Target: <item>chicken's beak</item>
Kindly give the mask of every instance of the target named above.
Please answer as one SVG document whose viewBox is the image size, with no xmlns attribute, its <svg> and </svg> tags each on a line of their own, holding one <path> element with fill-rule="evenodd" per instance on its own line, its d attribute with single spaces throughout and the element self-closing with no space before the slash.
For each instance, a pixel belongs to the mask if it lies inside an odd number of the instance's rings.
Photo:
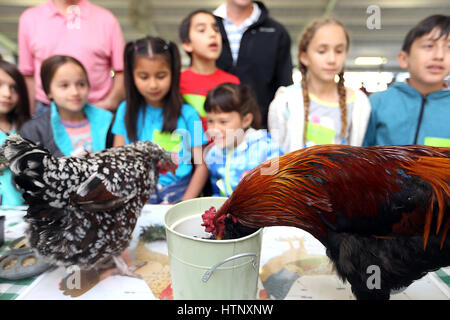
<svg viewBox="0 0 450 320">
<path fill-rule="evenodd" d="M 175 174 L 175 172 L 178 167 L 178 165 L 177 164 L 161 161 L 159 161 L 157 165 L 160 174 L 165 174 L 170 171 L 174 176 Z"/>
</svg>

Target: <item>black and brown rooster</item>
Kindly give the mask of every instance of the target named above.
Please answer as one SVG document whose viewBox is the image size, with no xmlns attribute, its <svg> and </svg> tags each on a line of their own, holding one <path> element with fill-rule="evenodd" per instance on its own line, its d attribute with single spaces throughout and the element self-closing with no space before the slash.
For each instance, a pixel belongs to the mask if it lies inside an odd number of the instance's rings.
<svg viewBox="0 0 450 320">
<path fill-rule="evenodd" d="M 10 135 L 0 149 L 0 159 L 9 163 L 15 181 L 28 207 L 25 220 L 28 224 L 27 236 L 30 246 L 41 256 L 51 263 L 66 267 L 77 265 L 81 270 L 88 270 L 106 264 L 112 257 L 121 275 L 135 276 L 133 267 L 129 267 L 120 255 L 129 245 L 135 225 L 143 207 L 155 188 L 160 171 L 174 171 L 176 166 L 172 161 L 169 154 L 158 145 L 147 141 L 91 153 L 78 157 L 54 157 L 45 149 L 17 135 Z"/>
<path fill-rule="evenodd" d="M 262 164 L 246 175 L 214 217 L 213 234 L 224 238 L 229 231 L 245 230 L 245 235 L 249 232 L 248 228 L 256 228 L 268 226 L 293 226 L 305 230 L 322 242 L 340 277 L 349 282 L 357 299 L 389 299 L 391 291 L 410 285 L 413 281 L 422 277 L 428 272 L 450 265 L 450 241 L 447 235 L 450 225 L 450 149 L 424 146 L 396 146 L 356 147 L 332 145 L 322 145 L 292 152 Z M 374 276 L 380 277 L 376 282 Z"/>
</svg>

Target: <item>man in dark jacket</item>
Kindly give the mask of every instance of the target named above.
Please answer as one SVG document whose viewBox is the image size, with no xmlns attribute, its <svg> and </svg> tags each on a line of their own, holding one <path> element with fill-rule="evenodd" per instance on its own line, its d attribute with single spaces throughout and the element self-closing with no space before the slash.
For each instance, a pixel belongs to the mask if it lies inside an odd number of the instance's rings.
<svg viewBox="0 0 450 320">
<path fill-rule="evenodd" d="M 260 1 L 242 0 L 226 0 L 226 2 L 214 11 L 223 39 L 223 47 L 221 55 L 216 63 L 218 67 L 239 77 L 241 83 L 250 85 L 255 93 L 261 110 L 263 127 L 267 129 L 267 118 L 269 105 L 273 98 L 277 89 L 281 86 L 286 86 L 292 84 L 292 64 L 290 51 L 291 47 L 291 41 L 288 33 L 282 25 L 270 17 L 267 8 Z"/>
</svg>

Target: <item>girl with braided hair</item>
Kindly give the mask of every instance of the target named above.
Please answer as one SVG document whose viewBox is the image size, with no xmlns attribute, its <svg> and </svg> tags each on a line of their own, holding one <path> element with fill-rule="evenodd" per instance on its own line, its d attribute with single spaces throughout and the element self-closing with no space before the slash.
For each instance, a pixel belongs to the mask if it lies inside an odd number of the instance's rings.
<svg viewBox="0 0 450 320">
<path fill-rule="evenodd" d="M 363 140 L 370 114 L 370 104 L 366 95 L 361 91 L 348 88 L 344 86 L 344 64 L 349 47 L 349 37 L 347 31 L 341 22 L 332 18 L 325 18 L 314 21 L 307 26 L 301 37 L 298 54 L 300 71 L 302 75 L 301 83 L 279 88 L 269 108 L 268 126 L 272 136 L 281 146 L 284 152 L 290 152 L 300 148 L 320 144 L 343 144 L 361 146 Z"/>
</svg>

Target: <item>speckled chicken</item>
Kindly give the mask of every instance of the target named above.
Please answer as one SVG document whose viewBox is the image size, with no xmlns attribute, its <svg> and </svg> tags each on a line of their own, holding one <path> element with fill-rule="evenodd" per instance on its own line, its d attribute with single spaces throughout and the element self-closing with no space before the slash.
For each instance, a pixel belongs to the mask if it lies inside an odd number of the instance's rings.
<svg viewBox="0 0 450 320">
<path fill-rule="evenodd" d="M 25 219 L 28 223 L 27 236 L 30 245 L 40 255 L 55 264 L 67 267 L 74 265 L 86 270 L 102 265 L 113 258 L 120 273 L 124 275 L 134 276 L 134 269 L 129 267 L 121 257 L 121 253 L 128 247 L 133 231 L 142 208 L 154 190 L 159 176 L 159 171 L 174 171 L 176 166 L 172 161 L 169 154 L 158 145 L 148 141 L 86 154 L 80 157 L 65 157 L 55 158 L 48 151 L 17 135 L 10 135 L 0 149 L 0 159 L 9 163 L 16 183 L 29 207 Z"/>
</svg>

